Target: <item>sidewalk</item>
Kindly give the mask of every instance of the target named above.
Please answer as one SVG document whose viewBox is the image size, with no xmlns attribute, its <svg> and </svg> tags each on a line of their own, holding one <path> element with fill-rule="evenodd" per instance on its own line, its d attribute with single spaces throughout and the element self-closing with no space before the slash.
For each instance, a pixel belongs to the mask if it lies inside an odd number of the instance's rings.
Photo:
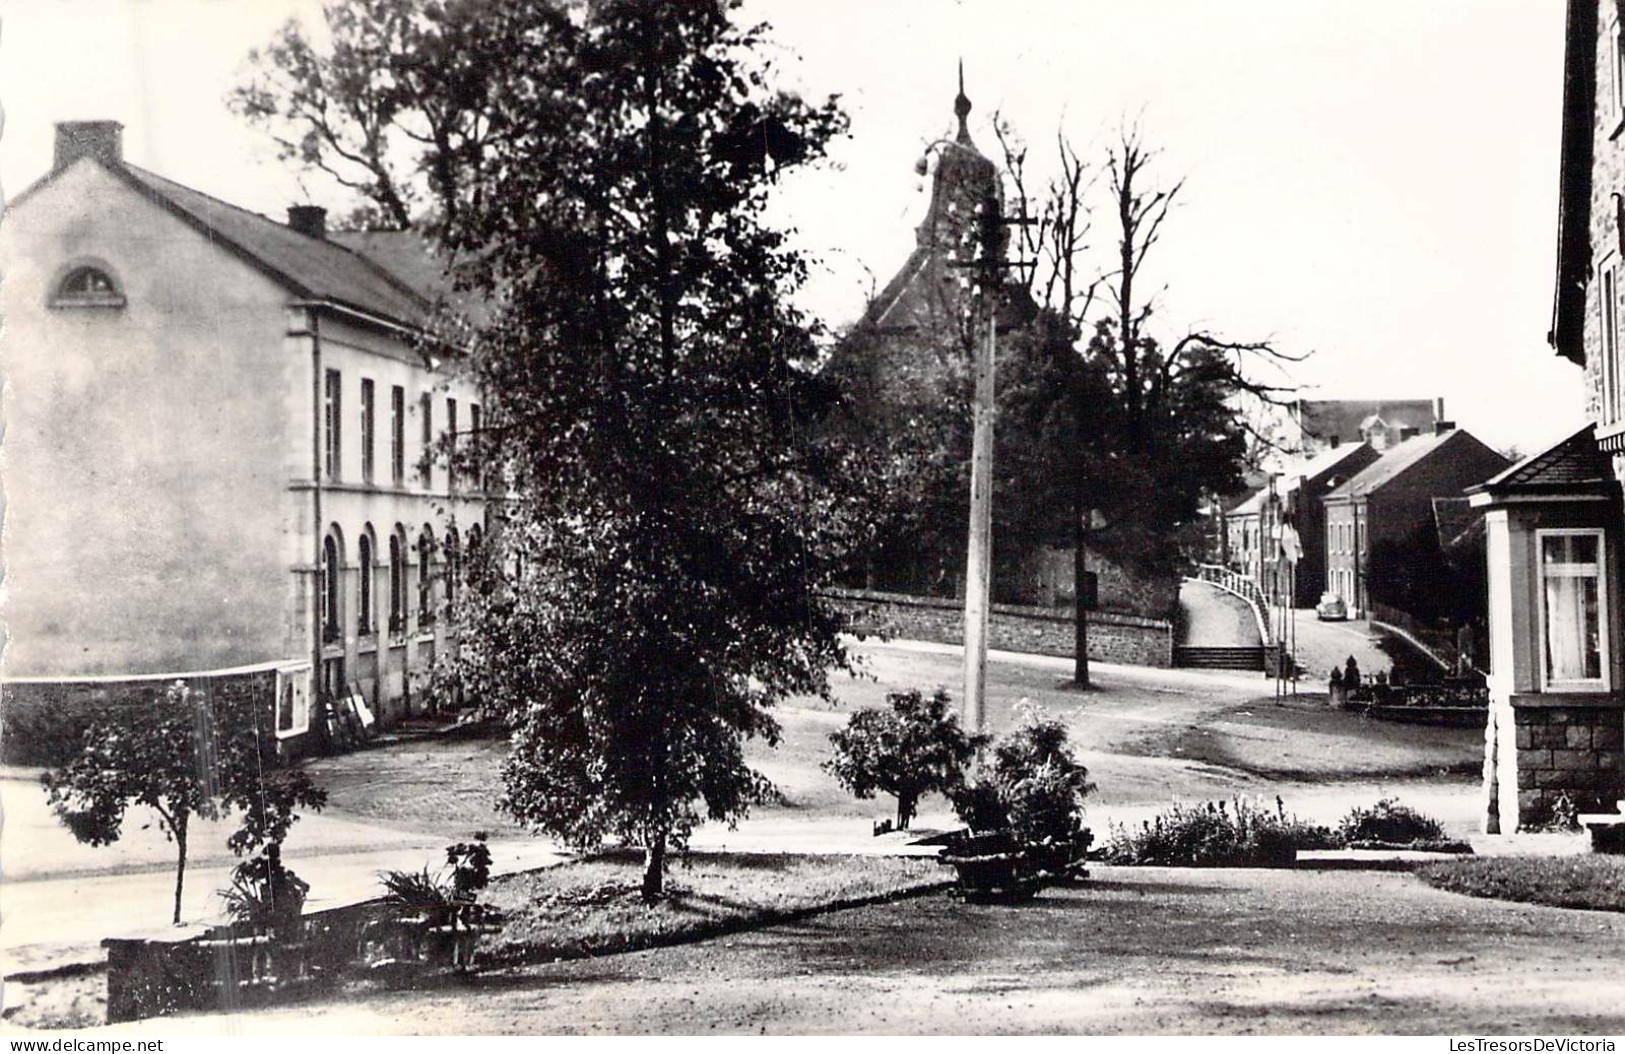
<svg viewBox="0 0 1625 1054">
<path fill-rule="evenodd" d="M 175 876 L 172 863 L 168 870 L 118 874 L 76 875 L 6 883 L 0 893 L 0 974 L 42 970 L 103 961 L 102 939 L 135 936 L 153 932 L 175 933 L 166 923 L 172 914 Z M 285 864 L 311 886 L 307 907 L 315 911 L 381 896 L 379 871 L 436 869 L 445 862 L 442 845 L 305 856 L 289 849 Z M 231 865 L 188 867 L 183 894 L 182 925 L 193 932 L 226 920 L 217 892 L 230 884 Z M 493 875 L 545 867 L 568 857 L 547 840 L 492 841 Z"/>
</svg>

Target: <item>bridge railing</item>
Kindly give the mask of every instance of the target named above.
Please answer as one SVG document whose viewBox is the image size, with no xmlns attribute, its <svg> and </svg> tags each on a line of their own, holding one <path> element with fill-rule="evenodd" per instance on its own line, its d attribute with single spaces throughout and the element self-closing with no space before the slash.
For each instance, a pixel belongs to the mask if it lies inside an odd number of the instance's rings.
<svg viewBox="0 0 1625 1054">
<path fill-rule="evenodd" d="M 1254 616 L 1262 644 L 1266 649 L 1274 647 L 1276 642 L 1272 629 L 1267 596 L 1254 578 L 1218 565 L 1200 564 L 1196 566 L 1196 579 L 1216 586 L 1246 602 Z"/>
</svg>

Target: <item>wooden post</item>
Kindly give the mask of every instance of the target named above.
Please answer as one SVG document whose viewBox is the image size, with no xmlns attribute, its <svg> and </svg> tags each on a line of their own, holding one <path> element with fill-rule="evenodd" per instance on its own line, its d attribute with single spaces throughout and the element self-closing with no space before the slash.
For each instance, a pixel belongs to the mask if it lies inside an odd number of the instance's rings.
<svg viewBox="0 0 1625 1054">
<path fill-rule="evenodd" d="M 964 623 L 964 688 L 966 720 L 972 733 L 984 731 L 985 719 L 986 656 L 991 574 L 991 521 L 994 408 L 994 369 L 997 311 L 990 294 L 987 343 L 976 342 L 971 494 Z"/>
</svg>

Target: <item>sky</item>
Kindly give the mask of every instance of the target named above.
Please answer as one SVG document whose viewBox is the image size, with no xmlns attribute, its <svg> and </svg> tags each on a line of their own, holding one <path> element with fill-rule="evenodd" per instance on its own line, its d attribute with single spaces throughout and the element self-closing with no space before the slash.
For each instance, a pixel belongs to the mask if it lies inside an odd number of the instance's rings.
<svg viewBox="0 0 1625 1054">
<path fill-rule="evenodd" d="M 1551 0 L 1228 0 L 748 0 L 742 17 L 773 24 L 771 58 L 784 86 L 815 97 L 838 92 L 851 118 L 850 135 L 833 146 L 830 166 L 788 182 L 774 211 L 817 263 L 802 302 L 834 328 L 849 322 L 906 258 L 928 198 L 915 164 L 932 142 L 952 132 L 956 62 L 964 61 L 972 136 L 990 157 L 998 153 L 989 122 L 999 113 L 1028 144 L 1033 178 L 1043 178 L 1059 132 L 1094 162 L 1122 123 L 1135 120 L 1160 153 L 1152 170 L 1165 183 L 1186 182 L 1147 270 L 1161 297 L 1155 329 L 1171 338 L 1198 327 L 1238 340 L 1268 339 L 1308 360 L 1292 369 L 1305 398 L 1445 398 L 1446 415 L 1494 446 L 1528 453 L 1584 424 L 1579 371 L 1547 347 L 1556 236 L 1563 6 Z M 128 159 L 171 178 L 279 219 L 289 203 L 350 204 L 338 188 L 279 162 L 267 138 L 229 113 L 224 101 L 248 54 L 291 15 L 319 22 L 319 0 L 0 0 L 0 191 L 12 196 L 49 168 L 54 121 L 99 118 L 122 120 Z M 1096 217 L 1094 245 L 1109 248 L 1109 216 Z"/>
</svg>

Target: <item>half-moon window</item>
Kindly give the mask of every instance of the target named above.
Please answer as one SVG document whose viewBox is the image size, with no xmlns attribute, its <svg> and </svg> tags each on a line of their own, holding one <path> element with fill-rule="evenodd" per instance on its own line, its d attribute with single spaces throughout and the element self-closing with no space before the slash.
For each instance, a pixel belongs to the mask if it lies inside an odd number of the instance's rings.
<svg viewBox="0 0 1625 1054">
<path fill-rule="evenodd" d="M 83 306 L 116 307 L 125 305 L 125 298 L 117 284 L 109 273 L 98 267 L 85 265 L 72 268 L 58 285 L 52 300 L 53 306 Z"/>
</svg>

